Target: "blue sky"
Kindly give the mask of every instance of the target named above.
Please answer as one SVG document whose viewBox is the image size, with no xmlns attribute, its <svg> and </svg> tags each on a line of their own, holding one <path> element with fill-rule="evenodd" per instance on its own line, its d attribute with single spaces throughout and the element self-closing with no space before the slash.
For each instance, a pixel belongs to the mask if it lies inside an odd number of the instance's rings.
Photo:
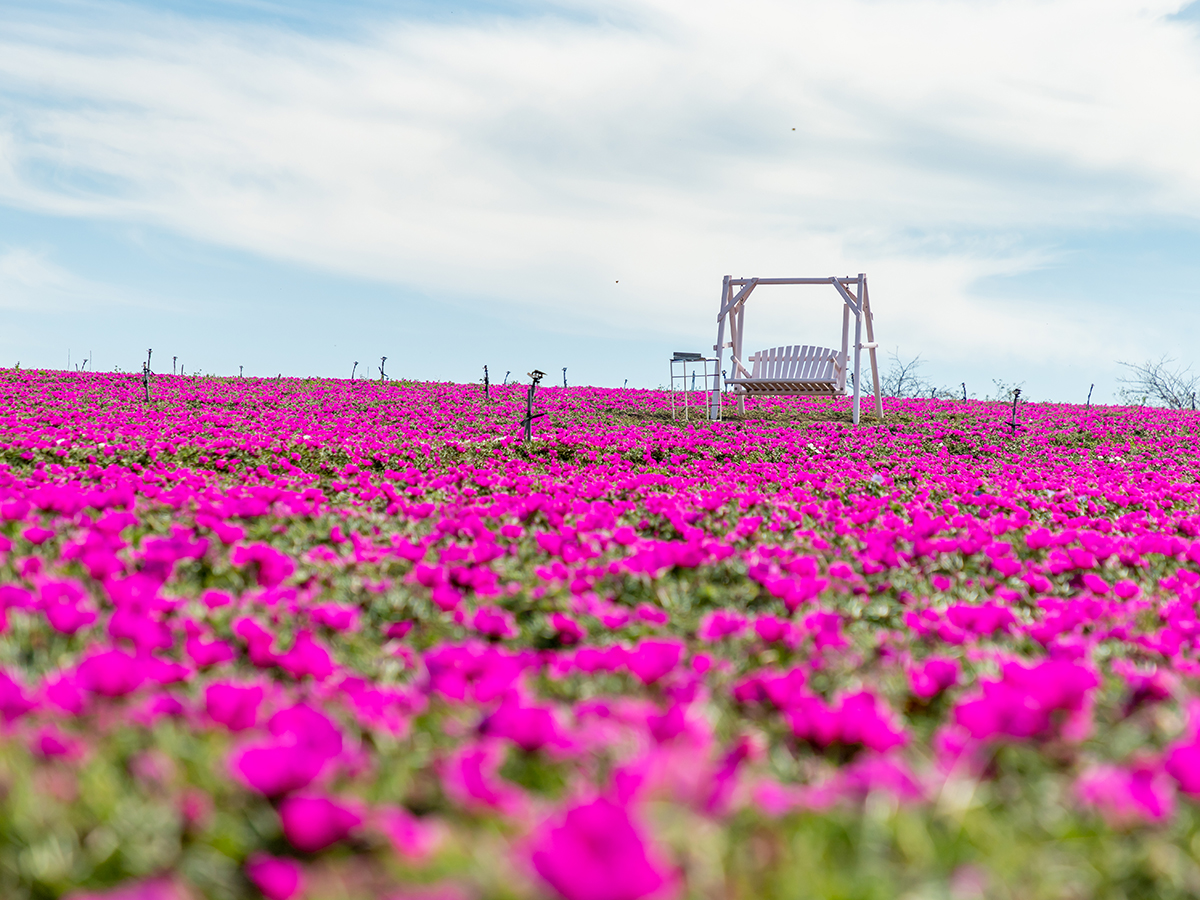
<svg viewBox="0 0 1200 900">
<path fill-rule="evenodd" d="M 1194 359 L 1200 303 L 1200 5 L 1177 2 L 869 0 L 811 2 L 639 0 L 459 3 L 188 2 L 9 2 L 0 9 L 0 365 L 62 367 L 91 355 L 95 368 L 134 370 L 150 346 L 158 369 L 177 357 L 188 371 L 348 375 L 355 360 L 373 373 L 382 355 L 392 376 L 464 381 L 539 368 L 581 384 L 654 386 L 664 381 L 670 351 L 711 346 L 721 276 L 869 274 L 880 344 L 926 361 L 925 376 L 984 396 L 996 381 L 1023 382 L 1032 399 L 1113 399 L 1122 360 Z M 757 292 L 748 316 L 750 344 L 836 343 L 840 314 L 833 292 L 810 288 Z"/>
</svg>

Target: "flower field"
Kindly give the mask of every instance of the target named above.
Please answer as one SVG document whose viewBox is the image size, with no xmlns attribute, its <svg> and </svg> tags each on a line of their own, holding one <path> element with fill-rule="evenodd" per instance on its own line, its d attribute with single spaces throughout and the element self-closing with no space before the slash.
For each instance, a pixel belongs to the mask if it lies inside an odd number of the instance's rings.
<svg viewBox="0 0 1200 900">
<path fill-rule="evenodd" d="M 1193 412 L 1027 404 L 1011 429 L 1006 405 L 888 400 L 886 421 L 850 428 L 848 401 L 788 398 L 756 401 L 722 423 L 672 421 L 667 394 L 628 390 L 543 388 L 533 443 L 518 440 L 525 390 L 408 382 L 156 377 L 146 404 L 140 377 L 5 370 L 0 373 L 0 895 L 4 898 L 411 900 L 713 898 L 1189 897 L 1200 893 L 1200 485 L 1200 419 Z"/>
</svg>

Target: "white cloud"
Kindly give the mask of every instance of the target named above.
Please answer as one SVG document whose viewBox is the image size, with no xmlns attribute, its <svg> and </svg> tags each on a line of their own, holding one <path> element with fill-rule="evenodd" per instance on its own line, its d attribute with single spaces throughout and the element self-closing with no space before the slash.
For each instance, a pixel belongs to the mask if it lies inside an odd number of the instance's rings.
<svg viewBox="0 0 1200 900">
<path fill-rule="evenodd" d="M 885 344 L 936 342 L 965 359 L 981 354 L 1112 358 L 1131 333 L 1112 312 L 1079 323 L 1079 311 L 979 299 L 972 287 L 983 276 L 1026 269 L 1046 260 L 1019 237 L 1048 229 L 1080 229 L 1157 215 L 1194 216 L 1200 196 L 1200 117 L 1185 115 L 1200 94 L 1200 59 L 1193 27 L 1166 19 L 1180 2 L 1121 3 L 1114 0 L 841 0 L 837 2 L 628 0 L 622 5 L 576 2 L 573 16 L 472 19 L 461 25 L 396 21 L 378 28 L 370 40 L 322 39 L 264 29 L 131 14 L 87 23 L 0 19 L 0 84 L 9 111 L 0 118 L 0 201 L 32 210 L 157 224 L 185 235 L 277 258 L 422 288 L 431 296 L 512 304 L 552 318 L 581 316 L 617 333 L 664 328 L 707 335 L 722 274 L 870 272 Z"/>
<path fill-rule="evenodd" d="M 42 309 L 84 305 L 98 298 L 98 294 L 107 293 L 104 289 L 93 285 L 50 261 L 44 253 L 22 247 L 0 248 L 0 309 Z"/>
</svg>

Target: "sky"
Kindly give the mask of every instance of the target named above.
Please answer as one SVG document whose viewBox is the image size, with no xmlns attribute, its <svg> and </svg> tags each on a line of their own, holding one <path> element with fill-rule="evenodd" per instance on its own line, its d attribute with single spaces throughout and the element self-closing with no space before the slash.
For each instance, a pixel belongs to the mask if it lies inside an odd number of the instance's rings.
<svg viewBox="0 0 1200 900">
<path fill-rule="evenodd" d="M 867 274 L 882 358 L 920 359 L 927 379 L 981 397 L 1020 383 L 1031 400 L 1115 402 L 1124 363 L 1166 357 L 1200 365 L 1200 2 L 1088 0 L 603 0 L 373 1 L 178 0 L 110 2 L 2 0 L 0 29 L 0 366 L 137 371 L 150 348 L 154 370 L 256 375 L 362 375 L 398 377 L 462 382 L 521 377 L 535 367 L 575 384 L 651 387 L 666 383 L 671 351 L 711 349 L 723 276 L 796 277 Z M 767 287 L 754 293 L 747 312 L 747 348 L 840 342 L 840 301 L 831 287 Z"/>
</svg>

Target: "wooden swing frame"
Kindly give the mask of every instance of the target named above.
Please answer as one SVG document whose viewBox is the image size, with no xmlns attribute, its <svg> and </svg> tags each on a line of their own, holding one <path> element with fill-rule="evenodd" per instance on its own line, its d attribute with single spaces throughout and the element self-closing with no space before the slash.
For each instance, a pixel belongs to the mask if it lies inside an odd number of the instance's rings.
<svg viewBox="0 0 1200 900">
<path fill-rule="evenodd" d="M 748 380 L 751 375 L 744 362 L 744 321 L 746 301 L 759 285 L 833 285 L 843 302 L 841 346 L 838 362 L 841 371 L 845 373 L 849 348 L 849 330 L 851 313 L 855 317 L 853 367 L 853 392 L 852 421 L 855 426 L 859 425 L 862 378 L 861 352 L 868 350 L 872 376 L 877 418 L 883 420 L 882 396 L 871 308 L 866 275 L 861 272 L 857 277 L 797 278 L 735 278 L 724 276 L 719 311 L 717 315 L 718 330 L 716 343 L 713 348 L 716 354 L 718 371 L 722 371 L 724 350 L 731 349 L 733 379 Z M 720 419 L 721 389 L 713 391 L 710 397 L 709 419 Z M 746 386 L 734 384 L 738 393 L 739 411 L 744 411 Z M 769 385 L 769 379 L 755 378 L 756 383 Z M 801 393 L 794 390 L 780 390 L 775 393 Z M 864 320 L 867 340 L 862 341 Z M 728 324 L 729 340 L 724 337 Z"/>
</svg>

